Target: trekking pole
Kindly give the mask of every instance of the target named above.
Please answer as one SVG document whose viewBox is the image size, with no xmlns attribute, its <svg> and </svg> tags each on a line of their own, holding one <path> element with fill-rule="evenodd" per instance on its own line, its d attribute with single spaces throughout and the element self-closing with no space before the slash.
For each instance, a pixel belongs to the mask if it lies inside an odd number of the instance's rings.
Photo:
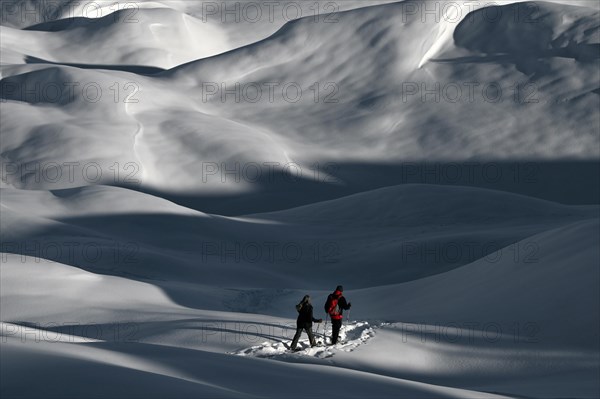
<svg viewBox="0 0 600 399">
<path fill-rule="evenodd" d="M 346 332 L 345 329 L 346 328 L 348 323 L 345 322 L 344 318 L 342 318 L 342 326 L 340 330 Z M 349 323 L 350 320 L 350 309 L 348 309 L 347 319 Z"/>
<path fill-rule="evenodd" d="M 346 324 L 350 323 L 351 319 L 350 318 L 350 309 L 348 309 L 348 316 L 347 321 L 348 323 Z"/>
<path fill-rule="evenodd" d="M 323 344 L 326 345 L 326 339 L 327 327 L 326 329 L 327 325 L 328 315 L 326 312 L 326 319 L 324 327 L 323 336 Z"/>
</svg>

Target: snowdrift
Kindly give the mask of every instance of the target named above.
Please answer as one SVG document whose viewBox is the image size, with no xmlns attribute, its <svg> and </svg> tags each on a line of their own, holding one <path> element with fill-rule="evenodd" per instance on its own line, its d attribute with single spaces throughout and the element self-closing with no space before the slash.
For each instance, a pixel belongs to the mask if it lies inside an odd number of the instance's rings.
<svg viewBox="0 0 600 399">
<path fill-rule="evenodd" d="M 596 9 L 533 2 L 534 12 L 524 12 L 528 18 L 510 19 L 518 6 L 499 6 L 503 18 L 492 20 L 481 17 L 481 11 L 461 10 L 462 21 L 449 22 L 449 18 L 425 19 L 418 13 L 409 13 L 406 3 L 394 3 L 335 13 L 336 23 L 326 23 L 327 15 L 290 21 L 268 38 L 212 57 L 199 59 L 147 77 L 126 70 L 88 69 L 42 63 L 13 65 L 3 69 L 2 96 L 6 124 L 3 128 L 2 161 L 5 170 L 19 170 L 4 177 L 5 184 L 30 189 L 58 189 L 101 183 L 151 189 L 163 194 L 251 193 L 260 187 L 255 170 L 290 174 L 290 165 L 307 172 L 315 162 L 343 164 L 373 162 L 441 162 L 594 160 L 598 157 L 597 116 L 588 110 L 599 108 L 597 59 L 591 55 L 598 44 Z M 140 10 L 141 22 L 130 27 L 117 26 L 111 19 L 91 21 L 51 22 L 32 28 L 46 31 L 6 29 L 7 47 L 16 47 L 21 35 L 77 35 L 80 30 L 92 30 L 118 59 L 109 62 L 127 64 L 129 40 L 137 50 L 145 45 L 126 38 L 135 35 L 149 41 L 151 35 L 136 35 L 164 17 L 168 27 L 189 16 L 154 8 Z M 29 179 L 23 170 L 29 165 L 68 162 L 97 163 L 105 176 L 112 177 L 111 166 L 133 164 L 135 179 L 113 178 L 96 181 L 80 177 L 83 166 L 77 166 L 75 180 Z M 52 130 L 53 142 L 86 142 L 57 150 L 55 145 L 36 138 L 39 131 Z M 173 36 L 163 39 L 178 43 L 197 25 L 189 24 L 173 30 Z M 531 54 L 525 67 L 514 60 L 525 53 Z M 150 56 L 134 54 L 131 62 L 155 56 L 156 50 L 149 50 Z M 181 57 L 167 55 L 173 65 L 181 62 Z M 60 62 L 99 62 L 74 58 Z M 552 184 L 556 187 L 573 181 L 562 179 Z M 517 40 L 526 31 L 531 42 Z M 111 130 L 105 130 L 106 117 L 110 117 Z M 489 49 L 477 38 L 496 45 Z M 250 178 L 242 173 L 252 166 Z M 60 109 L 69 109 L 69 120 Z M 93 52 L 102 55 L 102 45 Z M 303 177 L 318 180 L 308 172 Z M 162 48 L 159 42 L 149 48 Z M 236 178 L 226 175 L 233 170 Z"/>
<path fill-rule="evenodd" d="M 411 280 L 447 271 L 479 259 L 531 235 L 556 227 L 598 216 L 597 207 L 583 208 L 566 206 L 507 193 L 462 187 L 416 185 L 404 185 L 378 190 L 281 212 L 230 218 L 193 211 L 151 196 L 122 188 L 96 187 L 56 191 L 49 193 L 2 189 L 4 251 L 46 258 L 96 272 L 149 281 L 166 289 L 176 300 L 191 306 L 203 306 L 193 297 L 173 286 L 173 282 L 246 288 L 312 287 L 326 290 L 331 284 L 331 275 L 343 276 L 344 280 L 358 288 Z M 123 204 L 110 209 L 105 208 L 107 203 Z M 236 309 L 249 310 L 239 303 Z M 530 254 L 524 247 L 522 256 Z M 262 281 L 257 287 L 256 276 Z M 152 233 L 158 229 L 161 236 Z"/>
<path fill-rule="evenodd" d="M 593 1 L 500 2 L 484 7 L 448 1 L 346 1 L 331 13 L 330 2 L 279 2 L 274 16 L 257 22 L 222 20 L 219 11 L 187 0 L 128 3 L 100 0 L 95 16 L 80 2 L 58 0 L 54 14 L 30 0 L 17 3 L 2 0 L 0 87 L 2 118 L 0 149 L 1 397 L 52 397 L 109 396 L 154 397 L 420 397 L 425 398 L 598 397 L 600 364 L 598 159 L 600 154 L 599 4 Z M 352 304 L 338 345 L 287 352 L 295 327 L 295 303 L 310 293 L 319 318 L 327 294 L 340 283 Z M 285 18 L 280 12 L 296 3 L 303 18 Z M 213 2 L 228 9 L 250 2 Z"/>
<path fill-rule="evenodd" d="M 279 348 L 291 339 L 293 321 L 256 314 L 243 315 L 229 312 L 191 309 L 178 305 L 153 286 L 119 277 L 100 276 L 68 266 L 11 255 L 2 263 L 3 365 L 3 377 L 11 376 L 3 386 L 3 394 L 11 395 L 28 384 L 18 375 L 26 364 L 28 377 L 45 381 L 43 389 L 52 395 L 67 392 L 61 382 L 67 370 L 76 372 L 78 383 L 67 389 L 95 388 L 98 380 L 89 378 L 96 371 L 110 377 L 113 384 L 102 384 L 98 392 L 146 394 L 145 389 L 177 389 L 183 392 L 238 396 L 252 391 L 269 396 L 281 391 L 282 386 L 262 383 L 256 386 L 253 381 L 263 380 L 251 370 L 286 376 L 300 374 L 319 382 L 319 377 L 342 384 L 352 377 L 363 389 L 375 389 L 383 396 L 433 395 L 437 397 L 486 397 L 485 391 L 512 395 L 565 396 L 576 390 L 584 397 L 592 397 L 597 391 L 598 316 L 594 309 L 599 298 L 598 276 L 598 218 L 558 228 L 526 239 L 505 250 L 449 272 L 403 284 L 347 291 L 346 296 L 353 302 L 352 319 L 369 319 L 376 328 L 355 330 L 364 333 L 354 339 L 354 329 L 365 323 L 348 324 L 349 343 L 321 350 L 309 350 L 299 355 L 288 355 Z M 534 263 L 514 258 L 516 247 L 533 243 L 540 249 Z M 277 298 L 284 302 L 287 315 L 302 291 Z M 268 354 L 271 360 L 230 358 L 225 351 L 252 357 Z M 233 366 L 238 377 L 234 385 L 226 383 Z M 48 372 L 48 366 L 60 364 L 60 373 Z M 222 297 L 225 291 L 214 290 L 209 296 Z M 267 306 L 265 313 L 281 312 Z M 247 331 L 240 340 L 239 331 Z"/>
</svg>

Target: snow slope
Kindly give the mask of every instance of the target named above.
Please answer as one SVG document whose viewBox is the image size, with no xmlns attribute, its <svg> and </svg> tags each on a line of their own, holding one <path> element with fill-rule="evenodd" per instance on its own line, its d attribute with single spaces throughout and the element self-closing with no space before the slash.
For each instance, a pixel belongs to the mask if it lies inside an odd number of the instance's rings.
<svg viewBox="0 0 600 399">
<path fill-rule="evenodd" d="M 228 218 L 191 211 L 137 192 L 120 188 L 90 187 L 45 193 L 38 190 L 35 196 L 24 190 L 2 189 L 4 251 L 40 256 L 94 271 L 146 280 L 156 280 L 156 284 L 182 282 L 255 289 L 257 277 L 265 288 L 314 286 L 325 290 L 331 284 L 329 275 L 341 275 L 348 284 L 365 287 L 411 280 L 449 270 L 485 256 L 526 237 L 555 227 L 598 216 L 597 208 L 572 207 L 505 193 L 471 188 L 418 185 L 401 185 L 276 213 L 253 215 L 241 218 Z M 532 248 L 522 248 L 521 256 L 534 256 Z M 104 207 L 105 203 L 124 204 L 109 210 Z M 363 273 L 365 263 L 371 265 L 368 276 Z M 157 228 L 163 233 L 159 236 L 153 233 Z M 187 294 L 180 299 L 188 304 Z"/>
<path fill-rule="evenodd" d="M 45 63 L 7 65 L 2 72 L 4 120 L 2 152 L 6 183 L 15 187 L 57 189 L 99 183 L 115 183 L 173 193 L 196 195 L 211 193 L 250 193 L 259 187 L 254 176 L 271 168 L 285 175 L 301 167 L 304 179 L 315 180 L 308 170 L 315 162 L 345 164 L 355 162 L 465 162 L 594 160 L 598 157 L 597 117 L 587 110 L 599 108 L 597 58 L 577 55 L 598 45 L 596 9 L 537 2 L 532 22 L 518 18 L 503 38 L 496 30 L 508 24 L 516 6 L 501 6 L 503 19 L 479 22 L 478 11 L 462 13 L 463 23 L 448 24 L 447 19 L 422 19 L 419 14 L 408 14 L 404 2 L 349 10 L 335 15 L 338 23 L 325 23 L 326 16 L 290 21 L 269 38 L 213 57 L 199 59 L 150 77 L 120 70 L 88 69 Z M 132 28 L 111 23 L 103 30 L 99 21 L 93 28 L 111 45 L 106 48 L 124 64 L 128 55 L 120 51 L 109 36 L 124 29 L 147 29 L 159 15 L 169 21 L 180 17 L 162 9 L 144 9 L 139 23 Z M 31 179 L 26 165 L 64 164 L 77 161 L 74 179 Z M 505 49 L 484 49 L 469 40 L 491 30 L 498 43 L 516 43 Z M 6 44 L 12 48 L 21 35 L 77 34 L 69 30 L 47 33 L 40 31 L 8 31 Z M 95 162 L 101 168 L 103 179 L 83 178 L 84 166 Z M 532 48 L 547 51 L 521 65 L 514 61 Z M 510 33 L 533 30 L 532 43 L 515 40 Z M 55 147 L 54 142 L 68 143 L 84 139 L 86 151 L 78 145 Z M 104 128 L 107 114 L 114 127 L 107 133 Z M 114 178 L 114 162 L 119 163 L 122 174 Z M 226 177 L 233 169 L 241 179 Z M 181 42 L 174 31 L 171 42 Z M 133 43 L 134 48 L 143 48 L 145 43 Z M 49 89 L 56 86 L 62 89 L 57 93 Z M 22 123 L 24 113 L 28 113 L 27 123 Z M 49 143 L 39 136 L 54 138 Z M 426 94 L 433 89 L 439 96 Z M 566 184 L 567 178 L 554 185 Z M 102 54 L 102 47 L 93 53 Z"/>
<path fill-rule="evenodd" d="M 22 261 L 18 255 L 8 255 L 2 266 L 2 315 L 7 324 L 3 324 L 3 359 L 8 384 L 3 384 L 4 393 L 11 395 L 24 389 L 23 381 L 15 376 L 26 366 L 29 377 L 48 381 L 44 392 L 69 394 L 70 389 L 97 387 L 88 377 L 100 372 L 113 382 L 98 389 L 100 393 L 156 394 L 175 388 L 183 396 L 195 394 L 212 395 L 217 387 L 227 396 L 237 397 L 258 392 L 269 397 L 295 381 L 298 373 L 316 383 L 325 377 L 347 387 L 350 378 L 358 385 L 350 391 L 362 396 L 367 389 L 375 389 L 376 395 L 385 396 L 487 397 L 480 392 L 472 393 L 440 387 L 449 386 L 519 395 L 553 397 L 577 391 L 580 397 L 592 397 L 597 393 L 598 349 L 597 312 L 593 312 L 598 299 L 598 219 L 553 230 L 525 240 L 540 245 L 540 260 L 533 265 L 504 256 L 495 265 L 481 260 L 450 272 L 400 285 L 348 291 L 347 296 L 354 302 L 353 316 L 403 321 L 383 325 L 338 347 L 291 356 L 276 348 L 269 356 L 290 364 L 290 368 L 269 363 L 251 364 L 208 352 L 224 353 L 244 346 L 257 348 L 240 354 L 260 354 L 269 345 L 253 346 L 262 340 L 274 342 L 274 349 L 291 338 L 291 320 L 194 309 L 178 306 L 153 286 L 117 277 L 102 277 L 53 262 Z M 61 372 L 78 369 L 78 383 L 68 388 L 49 382 L 63 374 L 49 373 L 44 364 L 59 364 Z M 261 370 L 261 375 L 281 375 L 276 384 L 266 384 L 251 370 Z M 146 379 L 144 372 L 175 378 L 173 385 L 161 378 Z M 224 368 L 235 367 L 237 378 L 233 385 Z M 128 379 L 136 382 L 125 384 L 127 391 L 111 388 Z M 116 363 L 132 371 L 123 374 L 113 371 Z M 324 391 L 312 392 L 307 385 L 303 394 L 319 396 Z M 353 335 L 351 325 L 345 333 Z M 375 374 L 394 377 L 388 380 Z M 315 367 L 297 365 L 307 362 Z M 288 384 L 290 373 L 296 375 Z M 513 331 L 515 325 L 524 330 Z"/>
<path fill-rule="evenodd" d="M 273 17 L 238 21 L 221 7 L 246 7 L 254 2 L 142 1 L 134 3 L 99 0 L 91 5 L 69 0 L 54 1 L 54 14 L 35 1 L 2 0 L 0 31 L 0 350 L 0 397 L 248 397 L 597 398 L 600 394 L 600 279 L 599 170 L 600 143 L 599 4 L 587 1 L 465 3 L 417 1 L 278 2 Z M 309 293 L 319 318 L 327 295 L 340 283 L 351 303 L 339 345 L 310 349 L 304 334 L 299 354 L 287 352 L 295 327 L 295 303 Z M 332 329 L 329 323 L 313 327 L 324 342 Z M 299 16 L 283 15 L 297 4 Z"/>
</svg>

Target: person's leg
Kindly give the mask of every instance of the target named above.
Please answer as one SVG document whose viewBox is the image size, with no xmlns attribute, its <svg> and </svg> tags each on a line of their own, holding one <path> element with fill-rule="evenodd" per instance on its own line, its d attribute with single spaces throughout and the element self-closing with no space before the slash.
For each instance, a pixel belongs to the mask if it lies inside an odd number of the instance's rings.
<svg viewBox="0 0 600 399">
<path fill-rule="evenodd" d="M 306 328 L 305 326 L 305 330 L 309 338 L 309 340 L 311 347 L 317 346 L 316 345 L 316 344 L 314 336 L 312 330 L 312 328 L 307 326 Z"/>
<path fill-rule="evenodd" d="M 293 350 L 295 350 L 299 339 L 301 335 L 303 328 L 298 326 L 294 337 L 292 341 L 290 349 Z"/>
<path fill-rule="evenodd" d="M 335 345 L 337 342 L 339 337 L 339 333 L 341 328 L 342 321 L 334 319 L 333 321 L 332 319 L 332 345 Z"/>
</svg>

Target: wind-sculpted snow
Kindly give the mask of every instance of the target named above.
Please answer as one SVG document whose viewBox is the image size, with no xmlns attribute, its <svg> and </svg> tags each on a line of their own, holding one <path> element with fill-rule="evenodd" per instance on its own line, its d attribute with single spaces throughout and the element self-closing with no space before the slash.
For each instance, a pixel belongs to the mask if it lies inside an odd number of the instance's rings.
<svg viewBox="0 0 600 399">
<path fill-rule="evenodd" d="M 295 321 L 265 315 L 191 309 L 176 304 L 151 285 L 124 278 L 100 276 L 72 267 L 45 261 L 23 263 L 18 255 L 10 255 L 2 265 L 2 315 L 7 323 L 2 325 L 3 345 L 3 375 L 13 375 L 2 388 L 9 395 L 25 387 L 15 373 L 21 369 L 9 364 L 26 353 L 36 366 L 29 369 L 28 378 L 39 378 L 49 372 L 41 361 L 60 364 L 63 371 L 78 367 L 91 373 L 100 372 L 93 364 L 119 364 L 129 369 L 147 371 L 162 365 L 158 373 L 188 377 L 191 371 L 217 385 L 241 392 L 253 391 L 257 376 L 237 380 L 234 386 L 226 382 L 233 366 L 238 376 L 251 376 L 256 367 L 285 375 L 302 363 L 301 370 L 317 382 L 319 373 L 327 373 L 329 380 L 342 383 L 351 369 L 369 373 L 376 381 L 371 381 L 384 396 L 389 396 L 377 374 L 391 378 L 388 383 L 405 384 L 408 379 L 414 388 L 442 398 L 456 387 L 474 389 L 478 392 L 463 391 L 459 397 L 486 397 L 481 391 L 506 392 L 510 397 L 536 394 L 541 397 L 566 396 L 575 390 L 587 397 L 597 392 L 597 312 L 590 313 L 598 299 L 597 273 L 598 250 L 589 244 L 598 240 L 597 219 L 545 233 L 534 239 L 540 247 L 540 261 L 532 263 L 514 263 L 507 257 L 494 266 L 478 261 L 449 273 L 400 285 L 348 291 L 344 294 L 353 302 L 351 320 L 366 320 L 347 323 L 343 335 L 346 341 L 333 347 L 307 348 L 304 339 L 300 341 L 302 351 L 292 354 L 283 352 L 295 329 Z M 279 366 L 269 363 L 241 363 L 218 354 L 234 353 L 246 358 L 264 357 L 292 364 Z M 294 313 L 293 303 L 303 292 L 284 298 L 287 317 Z M 132 375 L 126 389 L 140 392 L 139 378 Z M 77 381 L 84 386 L 95 386 L 86 372 Z M 212 296 L 225 296 L 227 291 L 213 288 Z M 326 292 L 314 294 L 316 304 L 321 300 Z M 58 390 L 60 386 L 50 383 L 44 389 Z M 412 396 L 397 386 L 397 394 Z M 51 373 L 55 381 L 61 381 L 60 375 Z M 359 385 L 370 384 L 362 379 Z"/>
<path fill-rule="evenodd" d="M 0 268 L 1 397 L 222 397 L 557 398 L 592 398 L 600 396 L 599 164 L 600 146 L 599 3 L 585 0 L 468 2 L 411 0 L 277 2 L 158 0 L 133 2 L 56 0 L 52 2 L 0 0 Z M 304 332 L 296 353 L 289 350 L 296 327 L 296 303 L 310 294 L 315 318 L 327 321 L 312 324 L 319 346 L 311 347 Z M 326 298 L 339 283 L 352 307 L 345 311 L 340 343 L 329 346 L 332 324 L 323 310 Z"/>
<path fill-rule="evenodd" d="M 336 23 L 327 23 L 327 16 L 290 21 L 269 38 L 216 56 L 181 64 L 171 55 L 173 69 L 158 74 L 142 75 L 130 73 L 127 51 L 110 51 L 123 59 L 105 61 L 108 66 L 74 67 L 79 63 L 99 60 L 61 59 L 72 66 L 44 63 L 45 54 L 22 53 L 24 57 L 38 57 L 36 63 L 8 65 L 2 71 L 3 126 L 2 161 L 7 171 L 19 170 L 4 177 L 5 183 L 18 187 L 56 189 L 108 182 L 177 193 L 248 193 L 258 188 L 259 177 L 272 170 L 285 175 L 304 170 L 303 178 L 316 179 L 307 172 L 314 163 L 470 161 L 596 159 L 598 154 L 597 115 L 589 110 L 600 106 L 597 90 L 600 85 L 594 48 L 598 47 L 597 10 L 536 2 L 533 13 L 523 4 L 499 7 L 505 18 L 492 21 L 463 9 L 461 22 L 449 24 L 448 18 L 422 20 L 420 13 L 409 13 L 404 2 L 336 13 Z M 140 29 L 164 13 L 167 20 L 181 18 L 161 9 L 142 9 L 134 26 L 112 22 L 75 22 L 47 35 L 76 33 L 83 29 L 96 29 L 95 37 L 127 29 Z M 79 161 L 74 179 L 29 179 L 24 165 L 68 164 Z M 110 168 L 116 163 L 130 166 L 135 179 L 82 179 L 82 167 L 97 162 L 105 177 L 114 175 Z M 470 39 L 485 36 L 485 32 L 506 31 L 505 26 L 521 33 L 487 42 L 488 49 Z M 20 35 L 43 34 L 36 30 L 16 31 L 9 27 L 2 46 L 19 49 Z M 124 37 L 104 39 L 112 50 L 118 45 L 146 48 Z M 52 142 L 36 139 L 41 132 L 52 131 Z M 132 55 L 134 64 L 145 66 L 142 55 Z M 58 153 L 54 142 L 73 143 Z M 528 17 L 514 20 L 515 8 Z M 530 42 L 515 39 L 527 32 Z M 227 171 L 236 171 L 238 178 L 227 177 Z M 94 48 L 93 55 L 102 54 L 102 49 Z"/>
<path fill-rule="evenodd" d="M 4 251 L 45 257 L 91 271 L 157 281 L 193 281 L 221 286 L 257 288 L 255 277 L 260 276 L 261 282 L 257 287 L 274 288 L 312 286 L 323 290 L 330 285 L 331 275 L 340 276 L 358 288 L 412 280 L 450 270 L 481 258 L 531 235 L 553 228 L 598 216 L 597 209 L 566 206 L 501 192 L 459 187 L 416 185 L 405 185 L 382 189 L 276 213 L 252 215 L 240 218 L 228 218 L 189 210 L 163 200 L 122 188 L 94 187 L 47 192 L 2 189 Z M 255 296 L 241 295 L 231 302 L 231 310 L 247 312 L 262 312 L 261 304 L 277 301 L 277 297 L 259 291 Z M 520 257 L 530 256 L 531 248 L 521 248 Z M 183 303 L 192 305 L 187 296 L 182 296 Z M 122 256 L 115 264 L 114 252 Z M 110 210 L 104 206 L 108 203 L 115 203 Z M 363 271 L 368 263 L 369 273 Z M 153 234 L 159 228 L 161 235 Z"/>
<path fill-rule="evenodd" d="M 224 52 L 230 48 L 227 37 L 219 27 L 167 8 L 158 8 L 140 9 L 126 8 L 99 18 L 76 17 L 46 22 L 27 27 L 23 34 L 35 37 L 43 35 L 40 40 L 48 40 L 45 50 L 50 58 L 44 61 L 77 64 L 93 64 L 147 66 L 167 69 L 195 59 L 208 57 Z M 90 47 L 88 42 L 76 40 L 80 37 L 93 37 L 97 45 Z M 27 54 L 32 57 L 39 54 Z"/>
</svg>

